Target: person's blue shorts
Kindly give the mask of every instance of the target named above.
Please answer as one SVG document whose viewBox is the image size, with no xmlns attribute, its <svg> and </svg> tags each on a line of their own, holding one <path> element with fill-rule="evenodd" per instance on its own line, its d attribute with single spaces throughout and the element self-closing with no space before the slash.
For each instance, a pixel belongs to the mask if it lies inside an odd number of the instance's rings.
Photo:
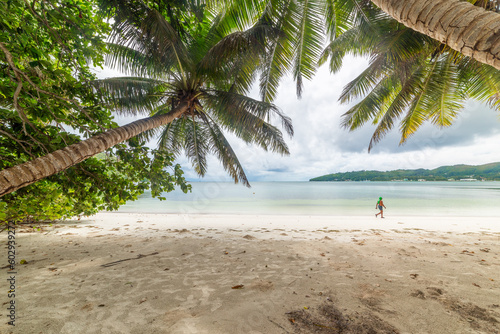
<svg viewBox="0 0 500 334">
<path fill-rule="evenodd" d="M 379 210 L 381 210 L 382 212 L 383 208 L 381 205 L 380 205 L 378 205 Z"/>
</svg>

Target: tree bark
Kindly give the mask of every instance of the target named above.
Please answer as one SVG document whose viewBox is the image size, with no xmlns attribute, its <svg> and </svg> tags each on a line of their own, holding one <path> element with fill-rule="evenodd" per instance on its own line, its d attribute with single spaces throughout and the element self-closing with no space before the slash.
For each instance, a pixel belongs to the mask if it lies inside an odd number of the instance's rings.
<svg viewBox="0 0 500 334">
<path fill-rule="evenodd" d="M 451 48 L 478 61 L 492 66 L 500 71 L 500 14 L 473 5 L 465 1 L 453 0 L 370 0 L 393 18 L 410 28 L 433 38 L 447 45 Z"/>
<path fill-rule="evenodd" d="M 89 158 L 109 148 L 133 137 L 143 132 L 169 123 L 188 109 L 189 103 L 184 101 L 167 114 L 155 116 L 135 121 L 124 126 L 116 128 L 51 153 L 47 155 L 19 165 L 6 169 L 0 171 L 0 197 L 44 178 L 60 172 Z"/>
</svg>

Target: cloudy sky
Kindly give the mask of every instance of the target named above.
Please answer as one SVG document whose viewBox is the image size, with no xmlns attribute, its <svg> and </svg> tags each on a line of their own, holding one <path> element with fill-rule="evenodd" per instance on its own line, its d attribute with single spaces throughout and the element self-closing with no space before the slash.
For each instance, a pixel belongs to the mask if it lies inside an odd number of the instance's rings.
<svg viewBox="0 0 500 334">
<path fill-rule="evenodd" d="M 228 139 L 237 154 L 250 181 L 306 181 L 314 177 L 330 173 L 363 170 L 379 170 L 383 171 L 397 169 L 435 168 L 444 165 L 467 164 L 475 165 L 500 161 L 500 114 L 477 102 L 468 102 L 465 108 L 456 121 L 451 127 L 442 129 L 426 124 L 403 146 L 399 145 L 400 134 L 395 131 L 389 134 L 368 153 L 367 150 L 374 127 L 370 124 L 354 132 L 350 132 L 340 127 L 341 115 L 349 109 L 351 105 L 341 105 L 337 100 L 344 86 L 364 69 L 367 63 L 364 59 L 352 58 L 345 61 L 343 69 L 335 75 L 330 74 L 326 66 L 320 68 L 314 79 L 305 83 L 303 95 L 300 101 L 296 96 L 294 82 L 290 79 L 284 80 L 280 86 L 278 96 L 275 103 L 283 112 L 292 118 L 295 132 L 293 138 L 286 137 L 291 152 L 288 157 L 263 151 L 260 147 L 249 146 L 236 138 L 228 135 Z M 217 159 L 209 159 L 208 172 L 203 181 L 217 181 L 230 180 Z M 188 180 L 195 181 L 199 180 L 186 157 L 179 157 L 178 162 L 182 166 Z M 99 77 L 106 77 L 112 75 L 112 71 L 105 70 L 98 73 Z M 258 98 L 256 89 L 252 97 Z M 122 125 L 127 120 L 118 120 Z"/>
</svg>

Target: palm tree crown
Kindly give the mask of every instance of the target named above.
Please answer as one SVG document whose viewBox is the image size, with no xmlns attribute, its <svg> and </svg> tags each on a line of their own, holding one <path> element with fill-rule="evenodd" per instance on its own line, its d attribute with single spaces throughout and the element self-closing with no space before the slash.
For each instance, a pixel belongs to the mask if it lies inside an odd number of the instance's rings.
<svg viewBox="0 0 500 334">
<path fill-rule="evenodd" d="M 278 38 L 280 32 L 263 19 L 245 31 L 222 32 L 216 19 L 197 21 L 198 27 L 180 35 L 157 9 L 153 9 L 140 2 L 135 2 L 136 8 L 115 3 L 118 15 L 109 47 L 111 52 L 107 60 L 109 65 L 132 76 L 106 79 L 95 82 L 96 86 L 105 92 L 116 109 L 125 113 L 146 113 L 157 115 L 172 112 L 182 103 L 188 103 L 188 109 L 167 125 L 144 133 L 140 139 L 150 139 L 159 134 L 159 146 L 179 155 L 184 150 L 200 177 L 206 174 L 207 154 L 215 155 L 235 181 L 249 185 L 243 169 L 223 132 L 231 132 L 246 142 L 256 144 L 267 150 L 283 154 L 290 154 L 280 129 L 270 123 L 276 117 L 287 133 L 293 135 L 292 121 L 273 104 L 253 99 L 247 96 L 266 51 L 265 44 L 267 40 Z"/>
</svg>

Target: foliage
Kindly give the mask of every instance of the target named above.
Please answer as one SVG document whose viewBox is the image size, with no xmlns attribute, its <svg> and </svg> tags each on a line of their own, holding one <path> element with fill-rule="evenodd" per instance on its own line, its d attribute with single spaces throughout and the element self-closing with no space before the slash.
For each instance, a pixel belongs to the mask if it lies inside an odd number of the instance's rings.
<svg viewBox="0 0 500 334">
<path fill-rule="evenodd" d="M 500 180 L 500 163 L 491 163 L 486 165 L 472 166 L 466 165 L 444 166 L 430 170 L 425 169 L 407 170 L 396 170 L 384 172 L 378 171 L 357 171 L 351 172 L 330 174 L 310 179 L 310 181 L 385 181 L 399 180 L 416 181 L 423 178 L 427 181 L 445 181 L 449 179 L 459 180 L 462 179 L 474 178 L 478 180 L 484 179 L 497 181 Z"/>
<path fill-rule="evenodd" d="M 83 163 L 56 176 L 45 179 L 7 195 L 2 198 L 0 205 L 5 207 L 0 217 L 0 221 L 26 222 L 61 219 L 82 215 L 86 216 L 94 214 L 102 210 L 115 210 L 128 201 L 135 200 L 143 193 L 145 189 L 151 188 L 154 196 L 174 190 L 174 184 L 179 184 L 184 192 L 190 191 L 190 185 L 186 185 L 180 165 L 174 165 L 172 174 L 166 171 L 167 162 L 171 163 L 173 157 L 165 152 L 153 151 L 155 158 L 150 158 L 146 149 L 144 152 L 121 152 L 133 156 L 134 162 L 127 162 L 119 160 L 90 158 Z"/>
<path fill-rule="evenodd" d="M 101 16 L 96 14 L 96 2 L 86 0 L 44 1 L 10 0 L 0 2 L 0 170 L 17 165 L 80 141 L 82 137 L 88 137 L 117 126 L 110 111 L 98 98 L 89 84 L 95 77 L 91 70 L 91 65 L 98 66 L 103 63 L 106 46 L 104 40 L 110 29 Z M 0 222 L 11 221 L 17 222 L 63 218 L 78 215 L 89 215 L 101 210 L 114 210 L 129 200 L 133 200 L 150 187 L 154 196 L 161 196 L 161 192 L 172 191 L 174 185 L 179 185 L 183 191 L 189 190 L 179 166 L 173 166 L 173 157 L 163 150 L 150 150 L 142 145 L 120 145 L 99 158 L 92 158 L 61 173 L 2 197 L 0 201 Z M 163 168 L 172 169 L 170 173 Z"/>
<path fill-rule="evenodd" d="M 99 0 L 99 6 L 103 14 L 107 17 L 112 18 L 115 23 L 119 25 L 120 23 L 131 19 L 135 21 L 134 24 L 139 25 L 147 18 L 147 8 L 155 10 L 160 16 L 164 18 L 181 37 L 185 39 L 194 33 L 198 32 L 204 28 L 204 20 L 208 14 L 206 5 L 206 1 L 201 0 L 106 0 Z"/>
<path fill-rule="evenodd" d="M 174 190 L 174 185 L 178 185 L 185 192 L 191 189 L 186 183 L 179 165 L 173 165 L 173 155 L 163 150 L 151 150 L 143 145 L 128 145 L 122 144 L 107 152 L 98 156 L 90 158 L 79 164 L 69 169 L 2 197 L 0 207 L 4 207 L 0 221 L 28 222 L 33 221 L 61 219 L 81 215 L 90 215 L 102 210 L 115 210 L 127 201 L 136 199 L 147 189 L 151 189 L 153 197 L 164 199 L 160 194 Z M 80 140 L 79 136 L 68 134 L 53 126 L 46 126 L 43 130 L 51 135 L 47 137 L 50 142 L 44 144 L 51 150 L 55 150 Z M 29 158 L 23 151 L 16 151 L 17 143 L 7 138 L 0 137 L 0 147 L 11 154 L 12 158 L 0 161 L 0 169 L 8 167 Z"/>
<path fill-rule="evenodd" d="M 92 1 L 75 0 L 69 1 L 41 1 L 12 0 L 0 3 L 0 99 L 0 106 L 9 110 L 15 110 L 23 122 L 22 131 L 29 127 L 36 131 L 37 127 L 50 123 L 60 126 L 70 126 L 88 135 L 91 131 L 99 131 L 111 125 L 111 116 L 109 112 L 96 104 L 84 83 L 95 78 L 90 69 L 89 64 L 93 63 L 98 65 L 102 62 L 105 49 L 104 37 L 109 31 L 108 25 L 104 23 L 100 17 L 95 15 L 94 5 Z M 32 137 L 33 144 L 41 145 L 37 138 Z"/>
</svg>

